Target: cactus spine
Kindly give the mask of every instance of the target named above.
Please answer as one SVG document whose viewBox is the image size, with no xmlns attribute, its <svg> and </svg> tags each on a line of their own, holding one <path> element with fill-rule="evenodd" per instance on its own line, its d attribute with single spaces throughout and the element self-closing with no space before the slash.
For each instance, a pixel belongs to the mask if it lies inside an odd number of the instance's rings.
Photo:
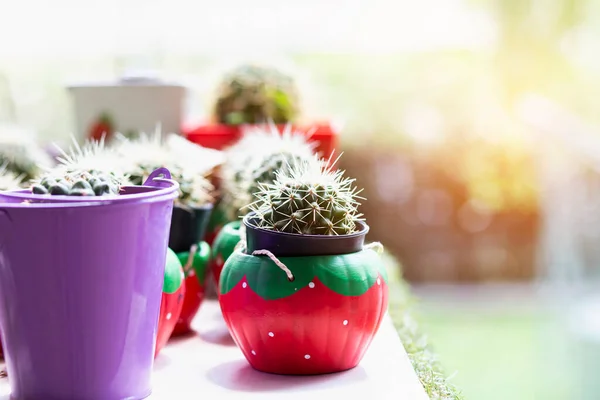
<svg viewBox="0 0 600 400">
<path fill-rule="evenodd" d="M 356 229 L 356 221 L 361 220 L 361 215 L 358 210 L 361 189 L 357 190 L 353 185 L 355 180 L 343 176 L 344 171 L 332 169 L 335 163 L 318 159 L 319 162 L 294 164 L 288 171 L 278 171 L 274 182 L 260 184 L 260 191 L 256 194 L 257 200 L 249 205 L 250 209 L 256 213 L 258 227 L 288 233 L 318 235 L 341 235 L 354 233 Z"/>
<path fill-rule="evenodd" d="M 19 189 L 22 182 L 23 181 L 22 176 L 18 176 L 11 171 L 7 170 L 7 163 L 0 166 L 0 191 Z"/>
<path fill-rule="evenodd" d="M 104 140 L 86 142 L 83 146 L 79 146 L 76 140 L 72 137 L 73 143 L 68 152 L 57 146 L 62 156 L 57 157 L 58 164 L 51 168 L 47 168 L 45 172 L 32 181 L 31 189 L 34 194 L 47 195 L 90 196 L 118 195 L 121 186 L 128 184 L 128 178 L 123 172 L 121 161 L 116 153 L 104 145 Z"/>
<path fill-rule="evenodd" d="M 223 194 L 222 205 L 227 212 L 229 219 L 235 219 L 249 210 L 245 207 L 255 199 L 254 195 L 258 192 L 260 183 L 271 183 L 275 180 L 277 171 L 286 171 L 293 165 L 305 163 L 315 163 L 314 150 L 314 144 L 307 141 L 305 134 L 294 131 L 288 124 L 281 133 L 273 123 L 266 125 L 247 128 L 242 137 L 238 142 L 227 150 L 227 160 L 222 169 L 222 190 Z"/>
<path fill-rule="evenodd" d="M 221 153 L 214 150 L 203 148 L 182 138 L 175 134 L 169 134 L 164 139 L 159 127 L 153 134 L 142 133 L 136 138 L 128 138 L 117 133 L 117 151 L 125 161 L 127 159 L 126 170 L 133 184 L 141 185 L 153 170 L 162 167 L 169 169 L 173 179 L 179 183 L 179 196 L 175 204 L 182 207 L 199 207 L 213 202 L 214 187 L 207 178 L 222 161 Z"/>
</svg>

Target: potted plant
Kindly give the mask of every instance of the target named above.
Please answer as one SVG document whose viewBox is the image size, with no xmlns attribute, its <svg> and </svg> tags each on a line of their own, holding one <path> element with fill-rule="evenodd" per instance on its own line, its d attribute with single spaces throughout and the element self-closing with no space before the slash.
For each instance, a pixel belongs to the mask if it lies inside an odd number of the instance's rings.
<svg viewBox="0 0 600 400">
<path fill-rule="evenodd" d="M 218 208 L 227 221 L 231 221 L 218 233 L 213 245 L 213 256 L 211 262 L 211 269 L 217 283 L 223 265 L 235 246 L 240 240 L 240 220 L 249 210 L 246 206 L 254 200 L 261 184 L 274 182 L 277 171 L 288 171 L 291 166 L 298 163 L 315 161 L 314 152 L 314 144 L 307 141 L 303 133 L 296 131 L 289 124 L 281 133 L 273 123 L 248 128 L 240 140 L 226 151 L 226 160 L 221 169 L 221 187 L 222 197 Z"/>
<path fill-rule="evenodd" d="M 387 307 L 387 274 L 374 245 L 362 246 L 369 228 L 358 212 L 358 193 L 351 179 L 343 177 L 343 171 L 334 171 L 331 163 L 298 163 L 288 172 L 279 172 L 274 183 L 261 185 L 256 201 L 250 205 L 251 212 L 242 219 L 246 230 L 245 248 L 236 250 L 226 262 L 220 277 L 219 301 L 225 321 L 233 338 L 252 367 L 263 372 L 283 374 L 317 374 L 341 371 L 355 367 L 361 360 L 378 329 Z"/>
<path fill-rule="evenodd" d="M 204 279 L 210 255 L 209 246 L 202 242 L 213 206 L 215 194 L 214 188 L 209 179 L 223 159 L 221 152 L 211 149 L 207 149 L 192 143 L 176 134 L 162 135 L 159 128 L 152 134 L 141 133 L 138 137 L 128 138 L 117 134 L 116 150 L 126 162 L 126 172 L 133 183 L 138 183 L 144 180 L 149 172 L 158 167 L 167 167 L 173 178 L 179 183 L 180 191 L 174 205 L 169 240 L 169 248 L 175 252 L 184 266 L 185 280 L 184 279 L 185 290 L 180 315 L 172 333 L 177 334 L 188 333 L 191 329 L 190 325 L 200 306 L 204 296 Z M 194 260 L 191 264 L 186 263 L 188 259 Z"/>
<path fill-rule="evenodd" d="M 0 299 L 0 325 L 13 398 L 62 398 L 143 399 L 151 394 L 151 378 L 168 238 L 173 202 L 177 195 L 178 187 L 166 169 L 155 170 L 141 186 L 130 185 L 125 176 L 115 171 L 109 172 L 93 169 L 77 169 L 72 165 L 61 165 L 40 175 L 29 189 L 0 192 L 0 289 L 3 294 Z"/>
<path fill-rule="evenodd" d="M 211 123 L 197 127 L 191 126 L 183 126 L 182 131 L 189 140 L 207 147 L 218 149 L 223 149 L 233 144 L 241 137 L 244 126 L 266 123 L 270 121 L 282 128 L 288 124 L 298 124 L 301 115 L 300 92 L 295 78 L 291 75 L 271 66 L 248 63 L 239 65 L 226 72 L 218 84 L 211 112 Z M 316 124 L 312 123 L 307 127 L 300 128 L 303 132 L 311 132 L 308 136 L 310 140 L 318 144 L 318 150 L 322 155 L 331 154 L 337 143 L 337 131 L 329 124 Z"/>
<path fill-rule="evenodd" d="M 12 125 L 0 125 L 0 164 L 9 172 L 21 177 L 21 185 L 27 186 L 30 180 L 37 176 L 46 168 L 52 166 L 52 159 L 38 144 L 35 139 L 34 133 L 20 126 Z"/>
</svg>

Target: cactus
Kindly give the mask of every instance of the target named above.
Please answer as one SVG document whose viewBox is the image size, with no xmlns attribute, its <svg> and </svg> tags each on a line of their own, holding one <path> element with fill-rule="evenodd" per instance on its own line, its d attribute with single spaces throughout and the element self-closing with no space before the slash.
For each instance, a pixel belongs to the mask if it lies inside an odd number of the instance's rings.
<svg viewBox="0 0 600 400">
<path fill-rule="evenodd" d="M 287 171 L 278 171 L 274 183 L 260 184 L 260 191 L 256 194 L 257 200 L 249 205 L 250 209 L 256 213 L 257 219 L 257 226 L 266 229 L 289 233 L 317 235 L 341 235 L 354 233 L 356 229 L 356 221 L 361 220 L 361 216 L 358 212 L 360 190 L 353 186 L 354 180 L 343 176 L 344 171 L 332 169 L 335 163 L 318 159 L 318 162 L 296 164 Z"/>
<path fill-rule="evenodd" d="M 276 69 L 257 65 L 242 65 L 226 73 L 219 86 L 217 97 L 214 108 L 214 117 L 217 122 L 231 125 L 265 123 L 270 120 L 278 124 L 293 122 L 296 118 L 299 112 L 297 89 L 294 80 Z"/>
<path fill-rule="evenodd" d="M 133 184 L 141 185 L 152 171 L 161 167 L 166 167 L 170 171 L 172 178 L 179 183 L 179 196 L 175 204 L 182 207 L 197 207 L 213 202 L 214 187 L 206 177 L 214 170 L 221 161 L 220 152 L 210 149 L 206 149 L 190 142 L 174 134 L 167 135 L 165 140 L 158 127 L 154 134 L 140 133 L 138 137 L 131 139 L 117 133 L 116 151 L 127 161 L 126 171 Z"/>
<path fill-rule="evenodd" d="M 36 177 L 41 172 L 40 167 L 49 167 L 52 163 L 51 157 L 38 145 L 32 133 L 22 127 L 9 125 L 2 125 L 0 128 L 0 165 L 4 165 L 4 169 L 15 174 L 22 177 L 21 182 L 24 183 Z"/>
<path fill-rule="evenodd" d="M 22 184 L 23 178 L 22 176 L 18 176 L 11 171 L 7 169 L 8 162 L 0 166 L 0 191 L 19 189 L 21 184 Z"/>
<path fill-rule="evenodd" d="M 287 125 L 281 134 L 273 123 L 263 126 L 249 127 L 239 141 L 227 150 L 227 160 L 222 169 L 222 189 L 223 195 L 222 204 L 228 215 L 228 219 L 234 219 L 248 210 L 244 207 L 254 200 L 254 194 L 259 191 L 259 183 L 272 183 L 275 179 L 277 171 L 286 171 L 290 166 L 303 163 L 314 163 L 314 144 L 307 141 L 305 134 L 291 130 L 291 126 Z"/>
<path fill-rule="evenodd" d="M 106 147 L 103 140 L 86 142 L 83 146 L 79 146 L 73 137 L 73 144 L 68 153 L 58 146 L 57 147 L 62 156 L 57 157 L 58 165 L 51 168 L 47 168 L 45 172 L 32 181 L 31 189 L 33 194 L 49 195 L 90 196 L 118 195 L 120 187 L 129 183 L 127 176 L 123 172 L 123 165 L 117 153 Z"/>
</svg>

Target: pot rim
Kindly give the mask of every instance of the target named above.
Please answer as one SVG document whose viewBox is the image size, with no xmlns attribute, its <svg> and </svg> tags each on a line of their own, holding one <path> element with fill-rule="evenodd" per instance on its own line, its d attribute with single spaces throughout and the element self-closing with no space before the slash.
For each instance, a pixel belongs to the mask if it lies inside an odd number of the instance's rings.
<svg viewBox="0 0 600 400">
<path fill-rule="evenodd" d="M 302 234 L 282 232 L 262 228 L 252 224 L 251 220 L 257 217 L 255 212 L 251 212 L 242 218 L 243 224 L 248 228 L 268 233 L 290 238 L 304 238 L 322 240 L 339 240 L 342 238 L 350 238 L 367 235 L 370 229 L 369 225 L 364 221 L 359 220 L 355 222 L 357 226 L 361 228 L 361 229 L 354 233 L 342 235 L 322 235 Z"/>
<path fill-rule="evenodd" d="M 0 208 L 4 209 L 9 208 L 56 208 L 87 207 L 116 205 L 121 204 L 140 203 L 160 201 L 168 199 L 175 199 L 178 195 L 178 184 L 174 181 L 171 187 L 163 188 L 148 186 L 141 186 L 150 189 L 144 192 L 131 194 L 119 195 L 93 196 L 97 198 L 72 196 L 56 195 L 41 195 L 31 193 L 30 189 L 20 189 L 0 192 Z M 3 202 L 2 197 L 22 200 L 20 202 Z M 37 202 L 41 200 L 46 200 L 48 201 Z"/>
</svg>

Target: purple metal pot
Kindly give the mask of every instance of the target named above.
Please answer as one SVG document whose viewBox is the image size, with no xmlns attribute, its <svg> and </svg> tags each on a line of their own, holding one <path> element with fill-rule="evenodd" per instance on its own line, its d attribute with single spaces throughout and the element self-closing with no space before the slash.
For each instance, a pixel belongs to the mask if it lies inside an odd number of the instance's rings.
<svg viewBox="0 0 600 400">
<path fill-rule="evenodd" d="M 160 174 L 171 177 L 166 169 L 154 171 L 144 187 L 125 187 L 120 195 L 100 198 L 34 195 L 26 191 L 0 192 L 0 328 L 12 393 L 11 399 L 101 399 L 105 400 L 142 399 L 150 395 L 154 351 L 173 201 L 177 196 L 177 183 L 156 177 Z"/>
</svg>

